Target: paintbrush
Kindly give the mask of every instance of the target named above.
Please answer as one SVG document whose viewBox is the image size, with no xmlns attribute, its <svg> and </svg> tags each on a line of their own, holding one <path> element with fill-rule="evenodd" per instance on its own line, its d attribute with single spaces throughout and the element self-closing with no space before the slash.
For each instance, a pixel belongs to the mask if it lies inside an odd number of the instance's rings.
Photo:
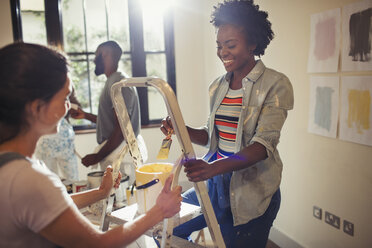
<svg viewBox="0 0 372 248">
<path fill-rule="evenodd" d="M 173 128 L 172 130 L 168 132 L 168 134 L 165 139 L 163 139 L 161 146 L 161 147 L 157 156 L 157 159 L 162 160 L 164 160 L 168 158 L 169 152 L 172 142 L 172 141 L 171 137 L 173 133 Z"/>
</svg>

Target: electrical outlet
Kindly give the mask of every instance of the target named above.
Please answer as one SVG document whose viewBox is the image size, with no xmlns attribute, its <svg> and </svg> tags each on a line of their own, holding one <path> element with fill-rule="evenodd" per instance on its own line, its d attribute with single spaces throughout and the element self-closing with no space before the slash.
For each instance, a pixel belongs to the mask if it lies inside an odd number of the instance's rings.
<svg viewBox="0 0 372 248">
<path fill-rule="evenodd" d="M 354 236 L 354 224 L 346 220 L 344 220 L 343 223 L 343 231 L 347 234 L 351 236 Z"/>
<path fill-rule="evenodd" d="M 326 211 L 325 212 L 325 222 L 329 224 L 338 229 L 340 229 L 340 217 L 337 216 L 333 214 Z"/>
<path fill-rule="evenodd" d="M 321 220 L 322 218 L 322 209 L 316 206 L 313 206 L 313 216 L 318 219 Z"/>
</svg>

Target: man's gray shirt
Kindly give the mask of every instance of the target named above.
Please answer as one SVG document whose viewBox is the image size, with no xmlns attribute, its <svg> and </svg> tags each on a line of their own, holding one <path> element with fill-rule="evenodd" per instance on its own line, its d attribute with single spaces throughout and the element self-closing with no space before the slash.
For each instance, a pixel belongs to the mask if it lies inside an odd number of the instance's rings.
<svg viewBox="0 0 372 248">
<path fill-rule="evenodd" d="M 109 76 L 102 91 L 99 99 L 99 103 L 97 121 L 96 131 L 97 135 L 97 142 L 100 144 L 109 138 L 114 129 L 116 120 L 114 113 L 113 105 L 110 92 L 113 84 L 121 80 L 126 77 L 122 73 L 118 71 Z M 135 87 L 122 87 L 122 92 L 134 132 L 137 137 L 140 131 L 140 109 L 137 91 Z"/>
</svg>

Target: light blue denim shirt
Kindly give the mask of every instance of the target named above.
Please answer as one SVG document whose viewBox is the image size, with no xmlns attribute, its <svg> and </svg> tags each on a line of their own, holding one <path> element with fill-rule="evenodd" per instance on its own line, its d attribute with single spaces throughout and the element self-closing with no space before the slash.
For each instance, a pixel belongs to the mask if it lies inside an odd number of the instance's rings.
<svg viewBox="0 0 372 248">
<path fill-rule="evenodd" d="M 258 60 L 255 66 L 247 76 L 242 80 L 243 96 L 243 104 L 237 129 L 237 134 L 235 146 L 235 153 L 255 142 L 258 142 L 266 147 L 268 157 L 252 166 L 233 172 L 230 184 L 230 202 L 235 226 L 243 224 L 253 219 L 262 215 L 266 210 L 271 200 L 273 194 L 278 190 L 281 179 L 281 174 L 283 166 L 277 148 L 279 141 L 281 129 L 287 117 L 287 111 L 293 108 L 294 99 L 292 86 L 288 78 L 283 74 L 265 67 L 262 61 Z M 209 87 L 210 103 L 210 114 L 207 126 L 205 128 L 209 135 L 209 151 L 204 158 L 207 162 L 216 151 L 218 143 L 214 122 L 215 114 L 229 88 L 229 82 L 231 74 L 227 73 L 214 81 Z"/>
</svg>

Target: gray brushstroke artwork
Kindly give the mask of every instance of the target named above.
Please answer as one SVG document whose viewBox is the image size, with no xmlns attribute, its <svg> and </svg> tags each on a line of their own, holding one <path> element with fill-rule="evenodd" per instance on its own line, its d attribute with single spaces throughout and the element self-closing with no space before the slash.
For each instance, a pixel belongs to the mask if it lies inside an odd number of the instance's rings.
<svg viewBox="0 0 372 248">
<path fill-rule="evenodd" d="M 371 43 L 371 23 L 372 7 L 367 9 L 359 12 L 354 13 L 350 16 L 349 23 L 350 45 L 349 56 L 351 56 L 353 61 L 366 62 L 370 60 L 371 46 L 370 41 Z"/>
</svg>

